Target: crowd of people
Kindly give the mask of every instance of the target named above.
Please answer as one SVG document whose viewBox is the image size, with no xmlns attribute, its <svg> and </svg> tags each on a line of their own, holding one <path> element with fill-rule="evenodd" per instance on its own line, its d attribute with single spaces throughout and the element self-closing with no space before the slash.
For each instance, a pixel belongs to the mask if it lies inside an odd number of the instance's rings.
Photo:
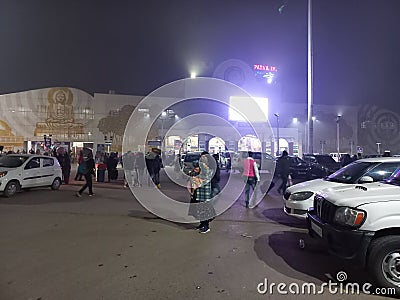
<svg viewBox="0 0 400 300">
<path fill-rule="evenodd" d="M 83 192 L 88 188 L 89 196 L 93 196 L 93 176 L 96 176 L 96 164 L 98 169 L 108 170 L 108 182 L 118 179 L 118 163 L 124 169 L 124 187 L 132 186 L 139 187 L 145 184 L 161 189 L 160 172 L 163 167 L 163 162 L 161 150 L 153 147 L 148 153 L 128 151 L 120 157 L 117 152 L 105 153 L 97 153 L 94 157 L 91 149 L 83 148 L 76 155 L 77 170 L 74 179 L 80 182 L 84 177 L 85 183 L 75 195 L 81 197 Z M 220 167 L 218 154 L 211 155 L 207 152 L 203 151 L 198 162 L 193 162 L 193 168 L 189 173 L 189 189 L 191 202 L 189 214 L 201 222 L 197 228 L 200 233 L 206 233 L 210 231 L 210 223 L 216 215 L 213 205 L 213 201 L 220 192 Z M 243 171 L 242 176 L 245 184 L 244 201 L 246 208 L 250 208 L 251 192 L 255 194 L 257 185 L 260 180 L 260 176 L 257 164 L 253 157 L 253 153 L 249 150 L 247 158 L 243 160 Z M 284 150 L 277 160 L 276 171 L 278 181 L 272 182 L 267 192 L 279 181 L 277 192 L 281 194 L 285 193 L 290 177 L 290 167 L 288 157 L 288 152 Z M 65 147 L 58 147 L 45 154 L 56 157 L 62 167 L 63 184 L 69 184 L 72 160 L 71 155 Z M 363 157 L 359 155 L 351 156 L 347 154 L 341 156 L 340 163 L 342 167 Z M 180 156 L 176 155 L 173 159 L 169 158 L 176 172 L 180 173 L 182 168 Z M 385 151 L 384 156 L 391 156 L 390 151 Z M 32 149 L 29 153 L 36 154 Z M 211 166 L 217 166 L 213 171 Z"/>
</svg>

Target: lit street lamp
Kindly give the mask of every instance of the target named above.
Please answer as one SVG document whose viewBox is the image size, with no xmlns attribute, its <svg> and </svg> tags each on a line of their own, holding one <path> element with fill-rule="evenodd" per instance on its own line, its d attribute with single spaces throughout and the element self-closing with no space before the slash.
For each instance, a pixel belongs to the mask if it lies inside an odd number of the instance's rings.
<svg viewBox="0 0 400 300">
<path fill-rule="evenodd" d="M 164 121 L 167 115 L 167 112 L 165 111 L 163 111 L 160 118 L 161 120 L 161 148 L 163 149 L 165 135 L 164 137 Z"/>
<path fill-rule="evenodd" d="M 279 115 L 280 114 L 276 113 L 274 115 L 277 119 L 277 147 L 276 156 L 278 156 L 280 151 L 279 138 L 280 140 L 279 131 Z"/>
</svg>

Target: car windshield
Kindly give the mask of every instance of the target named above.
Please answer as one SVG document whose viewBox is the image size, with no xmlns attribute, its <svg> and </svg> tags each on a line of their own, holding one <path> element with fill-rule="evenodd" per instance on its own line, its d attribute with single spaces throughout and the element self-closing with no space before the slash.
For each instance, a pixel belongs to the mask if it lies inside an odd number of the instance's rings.
<svg viewBox="0 0 400 300">
<path fill-rule="evenodd" d="M 387 179 L 383 180 L 385 183 L 393 185 L 400 186 L 400 167 L 398 168 L 397 168 L 395 172 Z"/>
<path fill-rule="evenodd" d="M 253 152 L 253 156 L 252 154 L 253 159 L 258 160 L 265 159 L 270 160 L 274 160 L 274 159 L 270 154 L 266 153 L 257 152 Z M 248 156 L 248 152 L 242 152 L 242 158 L 247 158 Z"/>
<path fill-rule="evenodd" d="M 29 158 L 26 156 L 4 156 L 0 157 L 0 167 L 11 168 L 15 168 L 20 166 Z"/>
<path fill-rule="evenodd" d="M 316 156 L 316 159 L 318 163 L 323 165 L 328 164 L 334 164 L 336 163 L 334 159 L 330 156 L 326 155 L 327 156 Z"/>
<path fill-rule="evenodd" d="M 305 164 L 305 161 L 298 157 L 289 157 L 289 160 L 290 164 L 296 165 L 301 164 Z"/>
<path fill-rule="evenodd" d="M 326 180 L 331 181 L 343 183 L 353 184 L 357 182 L 367 171 L 369 169 L 373 166 L 377 164 L 376 163 L 370 164 L 372 163 L 362 162 L 354 162 L 340 169 L 326 178 Z"/>
</svg>

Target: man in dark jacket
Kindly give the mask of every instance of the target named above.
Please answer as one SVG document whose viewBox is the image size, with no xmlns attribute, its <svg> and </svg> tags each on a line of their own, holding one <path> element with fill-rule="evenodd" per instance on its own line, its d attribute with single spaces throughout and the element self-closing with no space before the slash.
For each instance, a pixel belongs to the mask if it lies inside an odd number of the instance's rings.
<svg viewBox="0 0 400 300">
<path fill-rule="evenodd" d="M 86 182 L 82 187 L 76 194 L 77 197 L 81 197 L 84 190 L 87 188 L 89 189 L 89 196 L 93 196 L 94 194 L 92 188 L 92 178 L 95 174 L 95 163 L 93 157 L 93 155 L 91 151 L 85 151 L 84 156 L 85 154 L 84 159 L 82 165 L 82 172 L 85 178 Z"/>
<path fill-rule="evenodd" d="M 117 164 L 118 166 L 118 158 L 116 154 L 117 153 L 111 152 L 110 156 L 108 158 L 106 163 L 107 167 L 108 177 L 108 182 L 110 182 L 110 180 L 116 180 L 118 177 Z"/>
<path fill-rule="evenodd" d="M 59 147 L 55 153 L 57 154 L 55 155 L 62 169 L 63 179 L 64 184 L 68 184 L 69 182 L 70 173 L 71 169 L 71 164 L 70 157 L 65 148 L 61 147 Z"/>
<path fill-rule="evenodd" d="M 152 149 L 152 151 L 147 153 L 145 158 L 146 164 L 147 169 L 150 177 L 154 183 L 157 187 L 158 188 L 160 188 L 160 171 L 162 167 L 162 162 L 160 154 L 161 152 L 158 151 L 158 149 Z"/>
<path fill-rule="evenodd" d="M 287 187 L 288 177 L 290 173 L 290 163 L 288 159 L 288 154 L 286 150 L 283 150 L 282 155 L 278 158 L 277 165 L 277 172 L 278 176 L 282 181 L 281 185 L 280 185 L 277 190 L 279 194 L 280 193 L 284 194 L 286 190 Z"/>
</svg>

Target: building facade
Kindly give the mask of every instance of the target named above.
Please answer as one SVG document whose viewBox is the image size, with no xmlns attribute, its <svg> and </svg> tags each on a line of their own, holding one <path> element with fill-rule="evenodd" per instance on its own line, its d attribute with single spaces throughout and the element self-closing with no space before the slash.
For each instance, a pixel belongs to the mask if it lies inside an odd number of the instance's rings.
<svg viewBox="0 0 400 300">
<path fill-rule="evenodd" d="M 53 87 L 11 94 L 0 95 L 0 146 L 3 146 L 3 151 L 26 151 L 45 152 L 55 146 L 67 146 L 74 152 L 86 145 L 96 151 L 111 152 L 121 152 L 125 127 L 135 108 L 144 97 L 139 96 L 108 94 L 97 94 L 91 95 L 78 89 L 63 87 Z M 245 150 L 262 151 L 272 154 L 286 150 L 291 154 L 301 156 L 305 151 L 307 143 L 307 107 L 305 103 L 281 103 L 272 100 L 268 101 L 269 124 L 262 124 L 258 126 L 271 126 L 271 134 L 254 141 L 251 128 L 240 122 L 229 122 L 237 129 L 241 137 L 216 139 L 213 135 L 201 133 L 188 137 L 179 134 L 179 130 L 175 130 L 174 136 L 168 136 L 168 129 L 178 121 L 186 116 L 184 112 L 180 112 L 179 119 L 172 109 L 167 119 L 160 119 L 152 124 L 148 134 L 148 141 L 163 141 L 166 149 L 177 152 L 181 148 L 192 151 L 199 150 L 211 150 L 212 152 Z M 394 154 L 400 153 L 400 118 L 398 114 L 375 106 L 364 106 L 360 107 L 327 105 L 314 105 L 314 129 L 313 148 L 315 153 L 330 153 L 339 151 L 354 154 L 361 151 L 365 154 L 372 154 L 389 150 Z M 143 145 L 142 149 L 131 149 L 146 151 L 149 145 Z M 338 124 L 336 117 L 341 116 Z M 279 150 L 277 148 L 279 135 Z"/>
</svg>

